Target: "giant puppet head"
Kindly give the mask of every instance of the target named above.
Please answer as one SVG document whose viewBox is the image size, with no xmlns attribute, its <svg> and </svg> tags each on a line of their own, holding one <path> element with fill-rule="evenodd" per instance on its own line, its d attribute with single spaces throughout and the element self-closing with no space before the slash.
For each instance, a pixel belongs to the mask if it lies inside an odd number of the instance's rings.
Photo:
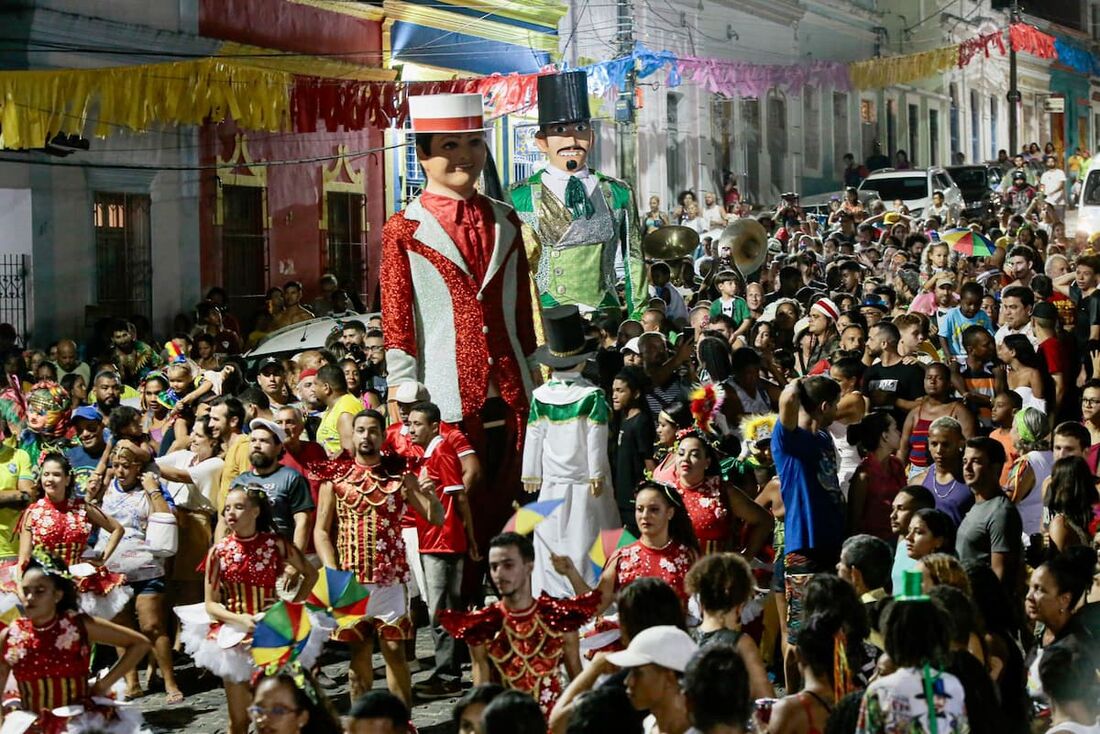
<svg viewBox="0 0 1100 734">
<path fill-rule="evenodd" d="M 26 426 L 32 432 L 50 438 L 64 437 L 68 431 L 71 414 L 71 400 L 66 390 L 56 383 L 49 381 L 35 383 L 27 397 Z"/>
<path fill-rule="evenodd" d="M 484 132 L 483 103 L 481 94 L 439 94 L 413 96 L 409 98 L 410 116 L 414 132 L 417 158 L 425 172 L 426 180 L 425 191 L 453 198 L 467 199 L 475 193 L 477 183 L 486 165 L 488 153 Z"/>
<path fill-rule="evenodd" d="M 548 158 L 551 166 L 567 172 L 579 171 L 586 166 L 588 153 L 593 143 L 594 135 L 590 120 L 586 71 L 570 71 L 564 73 L 540 76 L 537 81 L 539 130 L 535 138 L 536 145 Z"/>
</svg>

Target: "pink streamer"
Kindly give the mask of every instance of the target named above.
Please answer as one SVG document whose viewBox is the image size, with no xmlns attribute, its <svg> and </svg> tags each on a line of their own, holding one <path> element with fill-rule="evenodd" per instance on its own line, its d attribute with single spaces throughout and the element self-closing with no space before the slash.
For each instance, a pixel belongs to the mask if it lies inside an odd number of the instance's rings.
<svg viewBox="0 0 1100 734">
<path fill-rule="evenodd" d="M 780 88 L 790 93 L 798 93 L 808 85 L 846 90 L 851 88 L 847 65 L 839 62 L 819 61 L 789 65 L 761 65 L 748 62 L 692 57 L 681 57 L 677 62 L 680 73 L 685 80 L 700 85 L 709 92 L 729 96 L 738 95 L 752 97 L 764 96 L 771 88 Z"/>
</svg>

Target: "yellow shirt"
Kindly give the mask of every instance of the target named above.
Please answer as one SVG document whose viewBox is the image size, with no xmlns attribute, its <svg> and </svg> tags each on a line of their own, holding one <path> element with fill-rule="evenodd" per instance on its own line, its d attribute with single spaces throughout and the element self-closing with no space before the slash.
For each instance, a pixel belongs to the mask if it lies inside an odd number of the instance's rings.
<svg viewBox="0 0 1100 734">
<path fill-rule="evenodd" d="M 217 502 L 217 508 L 219 513 L 221 512 L 232 481 L 242 473 L 251 469 L 250 458 L 250 441 L 248 435 L 240 434 L 232 440 L 225 454 Z"/>
<path fill-rule="evenodd" d="M 350 394 L 345 394 L 339 398 L 333 406 L 325 411 L 317 431 L 317 440 L 330 456 L 340 453 L 341 445 L 339 430 L 339 420 L 342 415 L 349 413 L 353 416 L 364 409 L 363 403 L 357 398 Z"/>
<path fill-rule="evenodd" d="M 30 458 L 26 451 L 4 444 L 0 444 L 0 491 L 16 490 L 20 480 L 33 481 Z M 2 507 L 0 511 L 0 557 L 15 557 L 18 553 L 19 539 L 15 532 L 22 510 L 14 507 Z"/>
</svg>

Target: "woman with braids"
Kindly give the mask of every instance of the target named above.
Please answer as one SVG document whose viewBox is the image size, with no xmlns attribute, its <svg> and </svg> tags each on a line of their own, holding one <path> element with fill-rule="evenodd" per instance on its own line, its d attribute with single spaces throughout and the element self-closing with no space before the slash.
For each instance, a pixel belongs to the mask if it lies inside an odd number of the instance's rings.
<svg viewBox="0 0 1100 734">
<path fill-rule="evenodd" d="M 638 541 L 617 550 L 605 564 L 597 586 L 602 598 L 595 614 L 600 615 L 609 607 L 617 591 L 636 579 L 644 577 L 657 577 L 668 583 L 676 592 L 685 608 L 688 599 L 685 589 L 686 574 L 700 554 L 700 548 L 683 499 L 675 488 L 661 483 L 647 481 L 640 484 L 635 495 L 635 517 L 641 536 Z M 576 594 L 584 594 L 591 590 L 568 556 L 552 555 L 554 569 L 568 579 Z"/>
<path fill-rule="evenodd" d="M 677 489 L 683 500 L 687 513 L 704 554 L 727 551 L 741 545 L 741 536 L 736 533 L 735 517 L 749 530 L 744 537 L 743 556 L 752 559 L 767 542 L 772 533 L 773 519 L 767 511 L 755 503 L 731 482 L 722 479 L 717 451 L 709 441 L 707 435 L 696 427 L 679 432 L 677 449 L 678 469 Z"/>
<path fill-rule="evenodd" d="M 124 534 L 124 530 L 117 520 L 80 498 L 74 496 L 75 482 L 70 464 L 62 454 L 48 453 L 41 460 L 39 481 L 42 496 L 25 510 L 21 519 L 18 562 L 15 579 L 10 589 L 11 594 L 17 593 L 23 569 L 27 568 L 34 552 L 52 553 L 74 576 L 80 612 L 111 620 L 126 606 L 133 594 L 122 575 L 108 572 L 104 565 L 115 551 Z M 108 536 L 102 554 L 86 559 L 88 540 L 96 527 Z"/>
<path fill-rule="evenodd" d="M 0 680 L 6 680 L 12 672 L 18 686 L 21 710 L 37 718 L 27 730 L 31 734 L 62 734 L 69 731 L 88 731 L 94 728 L 111 734 L 136 733 L 142 726 L 136 710 L 97 705 L 91 697 L 105 697 L 127 672 L 133 670 L 149 651 L 149 643 L 142 633 L 78 612 L 76 587 L 56 562 L 41 552 L 28 566 L 21 578 L 24 615 L 0 634 Z M 120 651 L 119 659 L 105 675 L 90 683 L 89 674 L 92 645 L 112 645 Z M 53 713 L 61 707 L 80 706 L 85 710 L 71 719 Z"/>
<path fill-rule="evenodd" d="M 847 661 L 850 653 L 856 655 L 861 642 L 847 633 L 845 615 L 835 607 L 815 611 L 804 618 L 794 639 L 797 664 L 802 683 L 801 691 L 785 696 L 775 703 L 765 729 L 756 728 L 769 734 L 821 734 L 837 702 L 850 692 L 850 675 L 847 671 L 847 662 L 839 664 L 841 660 Z"/>
<path fill-rule="evenodd" d="M 341 731 L 340 720 L 331 703 L 313 677 L 298 665 L 293 665 L 273 675 L 265 676 L 257 685 L 247 712 L 258 732 L 265 734 L 334 734 Z"/>
<path fill-rule="evenodd" d="M 206 561 L 205 604 L 175 608 L 182 622 L 181 641 L 197 666 L 222 677 L 227 696 L 230 734 L 246 734 L 249 726 L 250 680 L 255 670 L 249 650 L 251 636 L 259 617 L 278 600 L 277 585 L 288 563 L 303 577 L 294 601 L 301 602 L 310 594 L 318 574 L 296 547 L 274 532 L 271 506 L 264 490 L 257 486 L 232 488 L 227 496 L 222 513 L 229 533 L 209 550 Z M 307 668 L 313 664 L 331 628 L 312 614 L 313 630 L 298 660 Z"/>
<path fill-rule="evenodd" d="M 892 670 L 867 686 L 856 734 L 884 734 L 888 732 L 955 734 L 969 730 L 963 687 L 957 677 L 944 671 L 949 659 L 950 621 L 940 607 L 921 591 L 921 578 L 918 572 L 908 571 L 904 580 L 905 588 L 885 610 L 882 623 L 884 642 Z"/>
</svg>

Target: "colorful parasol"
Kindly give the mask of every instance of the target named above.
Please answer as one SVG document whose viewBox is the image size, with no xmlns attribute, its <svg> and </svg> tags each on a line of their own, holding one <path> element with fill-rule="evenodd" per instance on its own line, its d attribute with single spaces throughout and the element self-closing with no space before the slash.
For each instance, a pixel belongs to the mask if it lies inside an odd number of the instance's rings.
<svg viewBox="0 0 1100 734">
<path fill-rule="evenodd" d="M 981 234 L 970 229 L 954 229 L 942 234 L 942 241 L 948 243 L 954 250 L 967 257 L 987 257 L 993 254 L 995 247 L 992 241 Z"/>
<path fill-rule="evenodd" d="M 619 549 L 638 541 L 628 530 L 620 529 L 607 530 L 601 531 L 590 551 L 589 558 L 593 565 L 596 574 L 599 575 L 606 564 L 607 560 Z"/>
<path fill-rule="evenodd" d="M 519 507 L 503 528 L 503 532 L 514 532 L 525 535 L 530 533 L 562 504 L 565 500 L 546 500 L 535 502 Z"/>
<path fill-rule="evenodd" d="M 304 605 L 279 601 L 266 611 L 254 627 L 251 651 L 253 660 L 259 668 L 278 667 L 284 665 L 298 656 L 306 645 L 312 625 Z"/>
<path fill-rule="evenodd" d="M 349 627 L 357 623 L 366 615 L 369 596 L 369 589 L 357 581 L 354 572 L 325 567 L 319 575 L 317 582 L 305 604 L 310 608 L 332 616 L 341 628 Z"/>
</svg>

